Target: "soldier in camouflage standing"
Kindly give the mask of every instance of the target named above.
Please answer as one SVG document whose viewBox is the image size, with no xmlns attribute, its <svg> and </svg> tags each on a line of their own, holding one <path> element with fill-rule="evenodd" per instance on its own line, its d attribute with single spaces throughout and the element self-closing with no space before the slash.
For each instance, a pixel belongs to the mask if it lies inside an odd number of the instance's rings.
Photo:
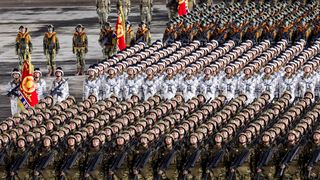
<svg viewBox="0 0 320 180">
<path fill-rule="evenodd" d="M 117 39 L 114 31 L 110 25 L 111 24 L 107 23 L 105 24 L 104 24 L 101 30 L 99 40 L 98 40 L 100 45 L 103 49 L 102 51 L 105 59 L 106 58 L 111 57 L 117 50 L 117 45 L 116 41 Z"/>
<path fill-rule="evenodd" d="M 141 21 L 146 22 L 148 26 L 150 26 L 152 18 L 153 4 L 153 0 L 140 0 L 140 13 Z"/>
<path fill-rule="evenodd" d="M 80 24 L 76 26 L 75 30 L 76 30 L 73 36 L 73 53 L 76 54 L 77 60 L 77 71 L 76 75 L 83 75 L 84 70 L 85 66 L 85 56 L 88 51 L 88 41 L 86 33 L 84 32 L 84 28 L 85 29 L 83 25 Z"/>
<path fill-rule="evenodd" d="M 96 3 L 97 13 L 99 17 L 99 22 L 101 25 L 105 24 L 108 20 L 108 16 L 111 11 L 111 1 L 109 0 L 97 0 Z"/>
<path fill-rule="evenodd" d="M 56 55 L 58 54 L 60 47 L 58 38 L 57 38 L 55 30 L 53 25 L 48 25 L 48 33 L 47 31 L 44 35 L 43 43 L 44 55 L 45 55 L 47 59 L 48 77 L 54 75 L 54 73 L 56 66 Z"/>
</svg>

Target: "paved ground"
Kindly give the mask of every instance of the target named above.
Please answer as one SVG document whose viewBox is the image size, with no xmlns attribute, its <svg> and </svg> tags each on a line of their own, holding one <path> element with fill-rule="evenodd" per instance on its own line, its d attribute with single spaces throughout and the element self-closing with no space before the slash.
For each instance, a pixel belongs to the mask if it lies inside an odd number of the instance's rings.
<svg viewBox="0 0 320 180">
<path fill-rule="evenodd" d="M 17 67 L 17 57 L 15 56 L 14 43 L 16 34 L 20 25 L 28 26 L 31 35 L 34 48 L 32 60 L 35 67 L 39 67 L 46 72 L 45 61 L 42 48 L 42 38 L 48 24 L 53 24 L 56 28 L 61 45 L 61 49 L 57 59 L 58 66 L 62 66 L 70 80 L 70 93 L 80 99 L 82 92 L 82 82 L 85 77 L 76 77 L 72 76 L 75 70 L 75 57 L 72 53 L 72 36 L 75 26 L 80 23 L 84 25 L 88 34 L 89 44 L 89 51 L 87 55 L 87 64 L 92 64 L 102 59 L 101 47 L 99 46 L 97 41 L 99 32 L 98 20 L 94 6 L 44 6 L 41 5 L 33 7 L 7 7 L 1 6 L 0 11 L 0 61 L 1 65 L 0 78 L 0 120 L 10 115 L 9 100 L 4 94 L 6 85 L 10 79 L 10 73 L 13 67 Z M 164 0 L 155 1 L 154 8 L 152 30 L 152 40 L 161 39 L 166 23 L 168 20 Z M 129 19 L 134 25 L 135 31 L 140 20 L 138 3 L 133 2 Z M 116 12 L 114 5 L 109 20 L 115 26 L 116 16 Z M 45 78 L 49 85 L 53 78 Z"/>
</svg>

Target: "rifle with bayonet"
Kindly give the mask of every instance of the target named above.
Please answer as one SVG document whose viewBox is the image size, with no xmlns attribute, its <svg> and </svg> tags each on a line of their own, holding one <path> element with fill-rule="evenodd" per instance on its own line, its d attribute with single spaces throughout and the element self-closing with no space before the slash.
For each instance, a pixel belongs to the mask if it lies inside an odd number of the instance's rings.
<svg viewBox="0 0 320 180">
<path fill-rule="evenodd" d="M 11 180 L 16 179 L 14 178 L 16 171 L 18 171 L 21 167 L 27 160 L 30 152 L 30 148 L 28 149 L 21 155 L 16 158 L 10 169 L 10 174 L 8 179 Z"/>
<path fill-rule="evenodd" d="M 110 168 L 109 171 L 114 172 L 120 168 L 126 158 L 129 153 L 129 150 L 131 146 L 130 147 L 130 143 L 128 143 L 122 152 L 116 155 Z M 113 175 L 108 175 L 107 178 L 107 180 L 111 180 L 113 179 Z"/>
<path fill-rule="evenodd" d="M 148 150 L 139 156 L 136 162 L 133 167 L 133 169 L 139 172 L 140 170 L 144 168 L 144 167 L 147 163 L 153 152 L 153 150 L 154 149 L 150 148 Z M 137 174 L 135 174 L 133 179 L 136 179 L 134 180 L 138 179 Z"/>
<path fill-rule="evenodd" d="M 160 163 L 158 170 L 159 171 L 165 171 L 169 167 L 177 152 L 177 146 L 178 148 L 177 143 L 170 152 L 164 157 Z M 159 174 L 156 174 L 155 180 L 159 180 L 161 179 Z"/>
<path fill-rule="evenodd" d="M 63 173 L 65 172 L 73 166 L 76 161 L 79 157 L 81 152 L 80 153 L 80 148 L 78 147 L 76 151 L 71 154 L 67 157 L 65 162 L 61 167 L 60 172 Z M 60 175 L 58 178 L 58 180 L 62 180 L 65 179 L 64 176 Z"/>
<path fill-rule="evenodd" d="M 39 172 L 46 168 L 50 161 L 53 159 L 54 155 L 53 151 L 52 150 L 49 154 L 39 159 L 36 165 L 35 166 L 34 172 L 35 170 L 35 172 Z M 36 180 L 38 177 L 38 175 L 34 175 L 32 178 L 32 180 Z"/>
<path fill-rule="evenodd" d="M 191 155 L 184 164 L 183 167 L 183 171 L 190 171 L 188 170 L 192 168 L 196 165 L 195 164 L 199 158 L 201 153 L 201 149 L 199 148 L 197 148 Z M 183 180 L 186 180 L 187 178 L 187 174 L 183 174 L 182 177 Z"/>
<path fill-rule="evenodd" d="M 248 157 L 250 153 L 250 151 L 248 147 L 243 150 L 242 151 L 239 156 L 238 155 L 234 162 L 230 165 L 232 166 L 229 168 L 234 170 L 241 166 L 245 161 Z M 229 180 L 233 180 L 235 177 L 235 171 L 231 171 L 231 172 L 228 178 Z"/>
<path fill-rule="evenodd" d="M 16 93 L 16 92 L 20 86 L 20 82 L 19 84 L 14 87 L 14 88 L 9 91 L 8 91 L 7 95 L 8 97 L 12 96 L 19 97 L 18 93 Z"/>
<path fill-rule="evenodd" d="M 57 95 L 60 96 L 63 94 L 59 91 L 58 91 L 62 85 L 64 85 L 68 80 L 68 78 L 67 78 L 63 81 L 56 87 L 52 90 L 50 92 L 51 96 Z"/>
</svg>

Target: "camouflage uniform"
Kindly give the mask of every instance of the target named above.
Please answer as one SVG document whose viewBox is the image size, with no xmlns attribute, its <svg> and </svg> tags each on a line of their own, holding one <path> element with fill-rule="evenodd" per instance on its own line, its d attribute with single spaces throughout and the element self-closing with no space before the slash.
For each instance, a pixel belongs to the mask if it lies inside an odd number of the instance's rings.
<svg viewBox="0 0 320 180">
<path fill-rule="evenodd" d="M 19 32 L 16 37 L 16 44 L 15 42 L 16 54 L 18 55 L 19 63 L 19 68 L 22 69 L 23 63 L 23 61 L 30 58 L 32 51 L 32 46 L 33 48 L 31 41 L 31 37 L 27 31 L 27 28 L 25 33 Z M 23 26 L 22 28 L 24 28 Z"/>
<path fill-rule="evenodd" d="M 108 20 L 108 15 L 110 14 L 111 10 L 111 1 L 109 0 L 96 0 L 96 7 L 97 13 L 99 17 L 99 20 L 100 24 L 103 24 L 107 22 Z"/>
<path fill-rule="evenodd" d="M 80 32 L 76 31 L 73 36 L 73 53 L 76 54 L 77 60 L 77 75 L 82 75 L 85 67 L 85 56 L 88 51 L 88 41 L 86 33 L 84 31 Z M 81 28 L 83 29 L 85 28 L 81 25 L 78 25 L 77 28 Z"/>
<path fill-rule="evenodd" d="M 140 11 L 141 21 L 146 22 L 149 26 L 151 23 L 152 18 L 153 4 L 153 0 L 140 0 Z"/>
<path fill-rule="evenodd" d="M 44 55 L 46 56 L 47 60 L 47 67 L 49 72 L 48 73 L 49 75 L 53 75 L 54 72 L 56 67 L 56 55 L 58 52 L 60 48 L 59 40 L 58 39 L 56 35 L 56 32 L 52 31 L 54 32 L 47 32 L 44 34 L 43 43 Z"/>
</svg>

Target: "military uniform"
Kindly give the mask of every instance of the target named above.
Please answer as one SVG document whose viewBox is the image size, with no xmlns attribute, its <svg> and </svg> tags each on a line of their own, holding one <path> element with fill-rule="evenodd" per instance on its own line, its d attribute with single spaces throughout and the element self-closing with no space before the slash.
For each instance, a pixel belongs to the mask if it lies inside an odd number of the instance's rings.
<svg viewBox="0 0 320 180">
<path fill-rule="evenodd" d="M 82 172 L 84 168 L 83 167 L 84 163 L 84 159 L 82 155 L 80 154 L 75 160 L 71 167 L 69 169 L 65 169 L 63 173 L 64 173 L 63 177 L 67 180 L 76 180 L 81 179 L 82 175 L 83 176 Z M 68 147 L 63 154 L 61 160 L 59 168 L 61 169 L 63 167 L 64 163 L 68 161 L 69 157 L 75 153 L 77 149 L 72 149 Z M 81 153 L 83 152 L 79 152 L 77 153 Z"/>
<path fill-rule="evenodd" d="M 128 21 L 129 14 L 131 11 L 131 0 L 118 0 L 117 5 L 119 7 L 121 3 L 122 7 L 123 13 L 126 21 L 127 19 Z"/>
<path fill-rule="evenodd" d="M 179 165 L 180 161 L 179 157 L 182 157 L 180 156 L 180 152 L 177 148 L 173 147 L 170 148 L 166 146 L 164 146 L 158 150 L 156 157 L 157 166 L 157 170 L 156 174 L 158 174 L 159 175 L 161 179 L 178 179 L 179 171 Z M 169 158 L 167 157 L 173 153 L 173 151 L 175 151 L 174 156 L 170 163 L 166 169 L 159 169 L 162 164 L 166 163 L 167 162 L 163 162 Z"/>
<path fill-rule="evenodd" d="M 202 165 L 202 159 L 199 157 L 196 161 L 193 167 L 190 167 L 190 169 L 185 169 L 185 167 L 184 167 L 189 158 L 199 149 L 194 146 L 189 146 L 191 147 L 186 148 L 184 152 L 182 153 L 182 157 L 180 158 L 182 163 L 182 171 L 186 171 L 187 174 L 185 174 L 186 178 L 189 179 L 201 179 L 202 173 L 203 172 Z M 184 173 L 186 172 L 182 172 L 182 174 Z M 201 154 L 201 149 L 200 152 Z"/>
<path fill-rule="evenodd" d="M 117 39 L 115 33 L 108 24 L 102 27 L 105 27 L 103 28 L 102 28 L 100 33 L 99 42 L 100 46 L 104 49 L 102 51 L 105 58 L 111 57 L 115 52 L 116 54 L 117 48 Z"/>
<path fill-rule="evenodd" d="M 198 84 L 198 79 L 195 77 L 190 78 L 192 79 L 185 79 L 181 85 L 181 87 L 180 88 L 186 101 L 197 95 L 197 89 L 199 82 Z"/>
<path fill-rule="evenodd" d="M 290 103 L 292 103 L 297 95 L 297 88 L 296 90 L 297 85 L 297 81 L 296 76 L 292 76 L 294 77 L 283 77 L 281 86 L 280 90 L 280 94 L 281 96 L 284 92 L 285 91 L 289 92 L 291 95 L 292 96 L 290 100 Z"/>
<path fill-rule="evenodd" d="M 130 149 L 127 150 L 125 149 L 127 148 L 123 145 L 116 145 L 113 152 L 112 150 L 109 155 L 109 159 L 108 159 L 106 164 L 108 164 L 108 169 L 109 173 L 111 170 L 112 176 L 115 180 L 125 180 L 130 179 L 129 176 L 130 178 L 131 173 L 130 169 L 132 165 L 132 160 L 133 156 L 130 154 L 132 153 Z M 111 169 L 115 167 L 112 167 L 113 163 L 115 163 L 117 157 L 119 157 L 123 154 L 121 153 L 127 153 L 127 156 L 126 154 L 125 158 L 119 168 L 115 169 Z M 124 152 L 124 150 L 128 151 L 126 152 Z M 109 175 L 110 177 L 110 174 Z"/>
<path fill-rule="evenodd" d="M 51 24 L 50 26 L 49 24 L 48 29 L 52 30 L 53 31 L 49 31 L 44 34 L 43 43 L 44 55 L 46 56 L 47 60 L 48 76 L 54 75 L 52 74 L 54 73 L 56 66 L 56 55 L 57 55 L 60 48 L 59 40 L 58 39 L 55 30 L 54 32 L 54 28 Z"/>
<path fill-rule="evenodd" d="M 143 98 L 145 101 L 150 97 L 151 97 L 157 93 L 158 91 L 158 87 L 159 83 L 157 79 L 153 79 L 151 80 L 146 79 L 142 85 L 143 97 Z"/>
<path fill-rule="evenodd" d="M 107 98 L 111 96 L 112 95 L 116 95 L 118 98 L 122 98 L 121 89 L 121 84 L 119 80 L 119 78 L 114 77 L 116 78 L 107 78 L 107 80 L 104 87 L 105 91 L 105 98 Z"/>
<path fill-rule="evenodd" d="M 54 105 L 56 102 L 60 102 L 66 99 L 69 95 L 69 86 L 67 80 L 63 78 L 60 79 L 62 80 L 59 80 L 55 79 L 52 83 L 52 85 L 50 89 L 50 91 L 54 101 Z M 56 72 L 58 71 L 62 71 L 62 69 L 61 68 L 57 68 Z"/>
<path fill-rule="evenodd" d="M 19 68 L 22 69 L 23 65 L 23 61 L 31 58 L 32 48 L 31 35 L 30 37 L 29 33 L 25 27 L 21 26 L 20 26 L 19 30 L 23 29 L 26 31 L 24 32 L 19 31 L 16 37 L 15 48 L 17 56 L 18 54 L 19 64 Z"/>
<path fill-rule="evenodd" d="M 317 156 L 317 155 L 320 151 L 320 144 L 312 142 L 309 142 L 305 147 L 302 155 L 304 159 L 304 178 L 315 179 L 319 179 L 320 177 L 320 172 L 319 161 L 315 162 L 312 162 L 311 158 L 312 159 Z"/>
<path fill-rule="evenodd" d="M 229 154 L 227 149 L 224 149 L 223 155 L 217 166 L 212 168 L 213 169 L 207 169 L 205 166 L 206 172 L 203 173 L 208 173 L 210 179 L 217 180 L 225 179 L 226 178 L 227 170 L 229 159 L 228 159 Z M 224 147 L 215 145 L 213 146 L 208 148 L 204 154 L 207 157 L 204 157 L 206 163 L 209 165 L 208 163 L 211 163 L 210 159 L 217 155 L 222 149 Z"/>
<path fill-rule="evenodd" d="M 219 87 L 220 92 L 224 93 L 226 96 L 228 100 L 229 100 L 233 99 L 236 95 L 237 87 L 238 89 L 237 84 L 237 77 L 229 78 L 225 77 L 222 79 L 224 79 L 221 83 Z"/>
<path fill-rule="evenodd" d="M 269 162 L 267 164 L 263 164 L 261 167 L 257 167 L 257 166 L 259 162 L 263 157 L 261 156 L 265 155 L 264 153 L 270 149 L 268 148 L 273 148 L 271 152 L 276 152 L 276 148 L 269 145 L 264 144 L 260 144 L 256 149 L 255 154 L 255 158 L 254 158 L 256 170 L 260 169 L 261 171 L 259 177 L 270 180 L 274 179 L 276 174 L 276 168 L 279 157 L 274 153 L 272 155 L 270 158 Z"/>
<path fill-rule="evenodd" d="M 144 23 L 145 22 L 142 22 L 139 27 L 136 33 L 136 43 L 143 42 L 149 45 L 151 42 L 151 37 L 150 32 L 148 28 Z"/>
<path fill-rule="evenodd" d="M 18 107 L 18 98 L 19 94 L 20 80 L 16 81 L 12 81 L 8 83 L 7 88 L 7 92 L 9 93 L 10 91 L 9 98 L 10 96 L 11 112 L 12 116 L 20 111 Z"/>
<path fill-rule="evenodd" d="M 85 56 L 88 51 L 88 41 L 86 33 L 84 31 L 83 32 L 84 28 L 82 25 L 78 25 L 76 28 L 76 32 L 73 35 L 73 53 L 76 54 L 77 60 L 77 71 L 76 75 L 82 75 L 85 67 Z M 82 30 L 80 33 L 77 29 L 82 29 Z"/>
<path fill-rule="evenodd" d="M 41 148 L 37 153 L 35 158 L 34 171 L 38 171 L 39 173 L 38 179 L 44 180 L 48 179 L 52 179 L 56 178 L 56 176 L 57 164 L 59 160 L 58 157 L 58 153 L 56 150 L 49 148 Z M 38 166 L 45 162 L 42 161 L 49 161 L 45 163 L 46 165 L 47 166 L 43 166 L 42 169 L 37 169 L 42 167 Z M 47 158 L 50 157 L 52 158 Z"/>
<path fill-rule="evenodd" d="M 84 82 L 83 85 L 83 99 L 87 99 L 90 95 L 95 95 L 93 96 L 99 97 L 100 85 L 101 84 L 100 79 L 96 78 L 92 79 L 87 78 Z"/>
<path fill-rule="evenodd" d="M 140 14 L 141 20 L 142 22 L 146 22 L 149 26 L 151 23 L 153 7 L 153 0 L 140 0 Z"/>
<path fill-rule="evenodd" d="M 111 1 L 109 0 L 96 0 L 96 8 L 99 19 L 100 24 L 106 24 L 104 23 L 108 22 L 108 16 L 111 12 Z"/>
<path fill-rule="evenodd" d="M 259 86 L 260 86 L 259 90 L 262 92 L 268 92 L 269 95 L 271 100 L 275 98 L 273 97 L 278 97 L 278 91 L 277 93 L 278 87 L 278 77 L 276 75 L 272 75 L 269 77 L 264 77 L 262 78 Z"/>
<path fill-rule="evenodd" d="M 238 147 L 233 148 L 230 153 L 230 160 L 233 161 L 234 161 L 241 156 L 242 152 L 246 151 L 244 150 L 249 150 L 249 154 L 248 156 L 243 163 L 239 167 L 232 167 L 232 161 L 230 164 L 232 169 L 233 168 L 234 170 L 236 180 L 237 179 L 250 180 L 251 178 L 252 157 L 254 153 L 247 147 L 240 145 L 238 145 Z"/>
<path fill-rule="evenodd" d="M 166 78 L 163 83 L 161 87 L 161 91 L 162 97 L 166 99 L 170 99 L 174 97 L 177 91 L 177 81 L 174 79 L 170 79 Z"/>
<path fill-rule="evenodd" d="M 301 179 L 302 175 L 301 174 L 301 167 L 302 163 L 301 158 L 299 155 L 297 155 L 286 165 L 285 165 L 283 174 L 283 178 L 286 179 L 293 179 L 297 180 Z M 290 144 L 288 144 L 284 146 L 286 147 L 280 148 L 281 149 L 279 153 L 279 154 L 281 157 L 285 157 L 286 153 L 292 150 L 295 146 Z"/>
<path fill-rule="evenodd" d="M 166 6 L 168 10 L 168 17 L 169 19 L 173 19 L 173 18 L 177 17 L 178 13 L 178 1 L 176 0 L 167 0 L 166 2 Z"/>
<path fill-rule="evenodd" d="M 312 92 L 310 93 L 315 94 L 315 84 L 317 81 L 316 82 L 316 77 L 312 74 L 307 76 L 302 76 L 299 82 L 298 81 L 299 85 L 299 89 L 298 87 L 299 91 L 298 96 L 300 97 L 304 97 L 304 94 L 307 92 Z"/>
<path fill-rule="evenodd" d="M 126 29 L 127 27 L 125 37 L 126 47 L 129 47 L 134 46 L 135 42 L 135 38 L 133 30 L 130 23 L 126 22 Z"/>
<path fill-rule="evenodd" d="M 34 82 L 37 84 L 36 90 L 38 98 L 38 100 L 40 100 L 44 98 L 46 93 L 46 81 L 44 79 L 40 79 L 37 81 Z"/>
<path fill-rule="evenodd" d="M 137 172 L 138 174 L 136 175 L 139 180 L 141 179 L 148 180 L 152 180 L 153 178 L 154 173 L 153 169 L 154 163 L 153 165 L 154 160 L 154 156 L 151 151 L 151 155 L 144 166 L 145 167 L 139 167 L 139 169 L 134 169 L 136 168 L 135 165 L 136 162 L 140 162 L 137 160 L 142 157 L 142 155 L 148 151 L 150 147 L 146 147 L 142 145 L 138 145 L 137 149 L 136 147 L 133 153 L 133 157 L 132 161 L 133 167 L 133 171 L 137 170 L 139 172 Z"/>
<path fill-rule="evenodd" d="M 103 156 L 103 152 L 101 151 L 100 153 L 100 148 L 94 148 L 90 147 L 86 152 L 84 156 L 85 158 L 84 162 L 85 160 L 84 169 L 85 173 L 88 173 L 89 177 L 87 178 L 90 180 L 103 180 L 105 176 L 105 168 L 103 163 L 102 165 Z M 87 169 L 91 164 L 89 163 L 93 163 L 93 162 L 95 158 L 98 158 L 96 166 L 95 165 L 94 169 L 88 170 Z"/>
<path fill-rule="evenodd" d="M 16 179 L 26 180 L 32 178 L 30 177 L 31 171 L 32 163 L 32 158 L 28 149 L 24 148 L 23 149 L 19 148 L 12 153 L 10 162 L 10 170 L 11 176 L 13 172 L 15 174 L 12 176 L 15 180 Z M 14 167 L 15 162 L 18 161 L 22 160 L 22 157 L 25 157 L 26 155 L 26 160 L 19 166 L 21 167 Z"/>
</svg>

